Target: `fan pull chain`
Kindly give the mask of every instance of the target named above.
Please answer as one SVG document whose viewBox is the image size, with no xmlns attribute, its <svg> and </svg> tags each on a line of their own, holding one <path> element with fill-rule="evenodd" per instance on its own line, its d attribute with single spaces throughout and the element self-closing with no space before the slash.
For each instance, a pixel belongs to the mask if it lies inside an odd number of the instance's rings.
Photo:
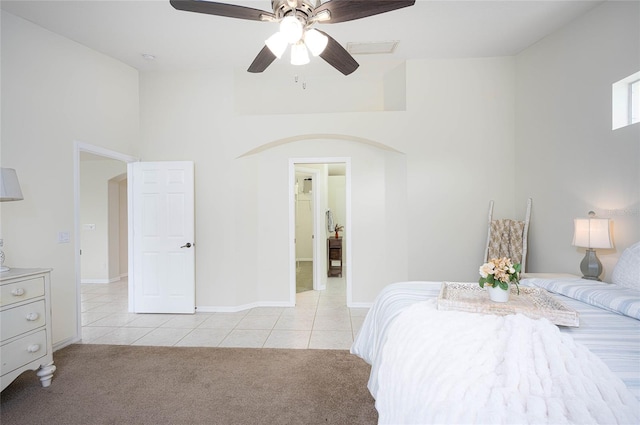
<svg viewBox="0 0 640 425">
<path fill-rule="evenodd" d="M 305 90 L 306 90 L 306 78 L 305 80 L 303 76 L 302 83 L 302 89 Z M 299 81 L 299 77 L 296 73 L 296 75 L 294 75 L 294 83 L 296 83 L 296 85 Z"/>
</svg>

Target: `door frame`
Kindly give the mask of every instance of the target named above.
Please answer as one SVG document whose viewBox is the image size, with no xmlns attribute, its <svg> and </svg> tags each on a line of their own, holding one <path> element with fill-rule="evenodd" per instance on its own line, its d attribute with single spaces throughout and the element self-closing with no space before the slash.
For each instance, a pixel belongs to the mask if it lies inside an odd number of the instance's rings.
<svg viewBox="0 0 640 425">
<path fill-rule="evenodd" d="M 93 145 L 78 141 L 74 141 L 74 167 L 73 171 L 74 177 L 74 235 L 73 237 L 74 243 L 76 298 L 76 334 L 77 340 L 81 340 L 82 336 L 81 295 L 81 272 L 80 249 L 81 242 L 80 225 L 80 156 L 81 152 L 89 153 L 108 158 L 121 161 L 125 163 L 135 162 L 139 161 L 139 158 Z"/>
<path fill-rule="evenodd" d="M 289 251 L 290 303 L 295 306 L 296 302 L 296 277 L 295 226 L 295 171 L 296 165 L 345 163 L 345 206 L 346 212 L 345 225 L 347 229 L 352 229 L 351 214 L 351 157 L 306 157 L 304 158 L 289 158 Z M 325 237 L 319 237 L 326 234 L 326 227 L 323 219 L 325 212 L 319 210 L 320 202 L 317 202 L 320 188 L 314 192 L 314 214 L 317 218 L 314 224 L 314 268 L 318 261 L 318 256 L 325 251 Z M 346 240 L 345 253 L 346 257 L 345 266 L 346 292 L 347 306 L 352 305 L 352 257 L 351 253 L 353 236 L 354 233 L 350 230 L 349 236 Z M 323 271 L 318 270 L 318 275 L 314 277 L 314 281 Z"/>
</svg>

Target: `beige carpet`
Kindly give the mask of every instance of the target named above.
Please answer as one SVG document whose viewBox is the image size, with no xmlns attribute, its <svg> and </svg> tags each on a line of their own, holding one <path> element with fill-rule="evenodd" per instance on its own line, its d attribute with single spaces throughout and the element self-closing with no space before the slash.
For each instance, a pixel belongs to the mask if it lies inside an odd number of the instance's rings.
<svg viewBox="0 0 640 425">
<path fill-rule="evenodd" d="M 366 387 L 370 367 L 359 358 L 340 350 L 307 350 L 153 347 L 97 345 L 72 345 L 54 353 L 57 369 L 51 387 L 42 388 L 34 372 L 25 372 L 1 393 L 0 423 L 5 424 L 263 424 L 376 424 L 377 418 L 374 402 Z"/>
</svg>

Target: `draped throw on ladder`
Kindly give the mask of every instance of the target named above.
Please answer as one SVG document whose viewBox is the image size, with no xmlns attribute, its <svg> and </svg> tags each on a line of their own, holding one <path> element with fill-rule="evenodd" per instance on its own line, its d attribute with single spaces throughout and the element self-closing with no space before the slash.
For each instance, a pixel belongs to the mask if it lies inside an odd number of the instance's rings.
<svg viewBox="0 0 640 425">
<path fill-rule="evenodd" d="M 506 257 L 511 258 L 514 264 L 521 263 L 521 274 L 526 272 L 528 232 L 532 205 L 532 200 L 530 197 L 527 201 L 525 220 L 521 221 L 510 219 L 505 219 L 493 220 L 493 214 L 494 200 L 490 201 L 487 230 L 488 228 L 487 241 L 484 253 L 484 262 L 486 263 L 489 259 Z"/>
<path fill-rule="evenodd" d="M 523 255 L 523 241 L 525 225 L 525 221 L 520 221 L 509 219 L 501 219 L 497 220 L 492 220 L 490 224 L 491 228 L 490 233 L 490 237 L 488 249 L 488 259 L 506 257 L 511 258 L 513 263 L 522 263 Z"/>
</svg>

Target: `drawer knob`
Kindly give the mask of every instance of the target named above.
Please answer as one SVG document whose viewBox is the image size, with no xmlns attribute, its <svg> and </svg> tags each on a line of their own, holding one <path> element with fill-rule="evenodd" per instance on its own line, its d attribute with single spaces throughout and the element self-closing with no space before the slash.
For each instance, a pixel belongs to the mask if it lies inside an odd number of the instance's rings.
<svg viewBox="0 0 640 425">
<path fill-rule="evenodd" d="M 38 320 L 39 316 L 39 314 L 35 312 L 32 312 L 27 314 L 26 319 L 29 321 L 34 321 Z"/>
<path fill-rule="evenodd" d="M 40 345 L 38 344 L 33 344 L 28 346 L 27 351 L 30 353 L 34 353 L 40 350 Z"/>
<path fill-rule="evenodd" d="M 11 293 L 12 295 L 18 297 L 18 296 L 22 296 L 25 294 L 25 290 L 22 288 L 16 288 L 11 291 Z"/>
</svg>

